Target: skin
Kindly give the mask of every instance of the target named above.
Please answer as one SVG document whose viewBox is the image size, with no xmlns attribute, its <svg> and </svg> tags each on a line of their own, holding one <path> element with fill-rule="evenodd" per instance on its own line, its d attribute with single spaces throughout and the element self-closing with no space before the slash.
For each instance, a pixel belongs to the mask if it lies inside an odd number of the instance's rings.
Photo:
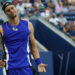
<svg viewBox="0 0 75 75">
<path fill-rule="evenodd" d="M 63 16 L 64 15 L 60 14 L 60 17 L 63 18 Z"/>
<path fill-rule="evenodd" d="M 33 55 L 34 59 L 36 59 L 40 57 L 38 50 L 35 43 L 35 39 L 33 33 L 34 35 L 34 31 L 33 26 L 31 22 L 28 23 L 29 33 L 30 31 L 29 37 L 29 41 L 30 49 Z M 9 23 L 12 25 L 18 25 L 19 22 L 19 18 L 17 14 L 17 10 L 15 6 L 14 5 L 10 5 L 5 8 L 5 13 L 7 16 L 9 20 Z M 45 66 L 48 66 L 45 64 L 39 64 L 38 67 L 38 72 L 46 72 Z M 4 65 L 5 61 L 4 63 L 1 59 L 0 62 L 0 67 L 4 67 Z M 0 27 L 0 31 L 3 37 L 3 30 L 1 25 Z"/>
</svg>

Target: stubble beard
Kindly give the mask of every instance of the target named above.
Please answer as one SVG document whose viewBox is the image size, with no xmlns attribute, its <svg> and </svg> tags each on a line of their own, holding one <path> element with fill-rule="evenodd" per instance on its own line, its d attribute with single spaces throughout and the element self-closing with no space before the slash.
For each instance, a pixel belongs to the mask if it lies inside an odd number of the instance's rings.
<svg viewBox="0 0 75 75">
<path fill-rule="evenodd" d="M 14 19 L 18 16 L 16 15 L 12 16 L 9 18 Z"/>
</svg>

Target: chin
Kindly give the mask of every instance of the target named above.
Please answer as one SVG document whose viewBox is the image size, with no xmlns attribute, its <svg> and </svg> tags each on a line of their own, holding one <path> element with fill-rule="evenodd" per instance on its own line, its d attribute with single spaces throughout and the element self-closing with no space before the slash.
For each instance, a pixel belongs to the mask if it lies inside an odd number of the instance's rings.
<svg viewBox="0 0 75 75">
<path fill-rule="evenodd" d="M 13 19 L 17 17 L 17 15 L 13 16 L 11 18 Z"/>
</svg>

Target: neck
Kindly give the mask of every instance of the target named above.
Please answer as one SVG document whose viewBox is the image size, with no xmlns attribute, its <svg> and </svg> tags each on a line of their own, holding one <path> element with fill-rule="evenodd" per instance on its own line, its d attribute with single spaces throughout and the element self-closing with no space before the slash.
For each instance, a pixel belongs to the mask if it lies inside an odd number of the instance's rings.
<svg viewBox="0 0 75 75">
<path fill-rule="evenodd" d="M 10 17 L 9 22 L 12 26 L 13 25 L 18 25 L 19 21 L 19 17 L 18 16 L 13 19 L 11 18 Z"/>
</svg>

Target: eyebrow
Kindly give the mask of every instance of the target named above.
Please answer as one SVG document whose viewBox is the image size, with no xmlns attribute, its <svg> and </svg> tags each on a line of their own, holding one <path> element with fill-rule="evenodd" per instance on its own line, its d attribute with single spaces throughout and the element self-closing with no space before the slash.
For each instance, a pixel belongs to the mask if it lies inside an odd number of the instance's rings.
<svg viewBox="0 0 75 75">
<path fill-rule="evenodd" d="M 11 8 L 15 8 L 13 6 L 11 7 L 5 11 L 9 11 Z"/>
<path fill-rule="evenodd" d="M 15 6 L 11 6 L 10 8 L 6 10 L 6 11 L 13 7 Z"/>
</svg>

